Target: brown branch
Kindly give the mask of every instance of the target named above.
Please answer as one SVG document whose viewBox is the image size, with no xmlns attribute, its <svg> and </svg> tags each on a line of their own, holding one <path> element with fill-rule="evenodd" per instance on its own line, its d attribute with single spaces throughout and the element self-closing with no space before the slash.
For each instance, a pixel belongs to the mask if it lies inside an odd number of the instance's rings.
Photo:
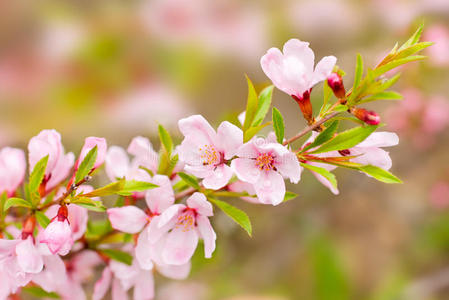
<svg viewBox="0 0 449 300">
<path fill-rule="evenodd" d="M 308 126 L 296 135 L 287 140 L 283 143 L 284 146 L 293 142 L 307 134 L 309 132 L 317 128 L 327 121 L 331 119 L 341 112 L 334 112 L 330 114 L 322 119 L 319 120 L 313 124 Z"/>
</svg>

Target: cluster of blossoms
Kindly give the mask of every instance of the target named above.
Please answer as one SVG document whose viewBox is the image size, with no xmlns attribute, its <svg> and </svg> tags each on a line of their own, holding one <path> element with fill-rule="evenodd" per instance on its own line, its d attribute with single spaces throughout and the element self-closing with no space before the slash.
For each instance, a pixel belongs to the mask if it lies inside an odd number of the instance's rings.
<svg viewBox="0 0 449 300">
<path fill-rule="evenodd" d="M 126 151 L 118 146 L 107 146 L 104 138 L 88 137 L 77 159 L 73 153 L 65 153 L 59 133 L 54 130 L 45 130 L 31 139 L 28 146 L 29 182 L 23 184 L 26 171 L 25 153 L 19 149 L 5 148 L 0 151 L 0 189 L 2 193 L 0 211 L 0 300 L 24 290 L 30 292 L 39 287 L 41 294 L 56 293 L 64 299 L 86 299 L 82 286 L 93 276 L 95 268 L 102 266 L 102 274 L 94 286 L 93 299 L 102 299 L 110 289 L 114 300 L 126 299 L 131 288 L 135 300 L 154 299 L 154 272 L 176 280 L 186 278 L 190 271 L 192 258 L 200 240 L 204 243 L 204 256 L 209 259 L 215 250 L 217 236 L 211 224 L 215 205 L 251 234 L 251 224 L 245 212 L 218 198 L 229 197 L 239 198 L 255 203 L 277 205 L 296 196 L 286 190 L 285 179 L 298 184 L 304 169 L 311 171 L 334 194 L 338 193 L 336 177 L 330 172 L 338 167 L 355 169 L 386 183 L 401 182 L 389 170 L 392 164 L 389 154 L 381 148 L 398 144 L 398 137 L 392 132 L 375 132 L 381 119 L 376 113 L 357 106 L 378 97 L 394 82 L 377 78 L 398 65 L 397 60 L 425 48 L 428 44 L 418 43 L 419 31 L 404 46 L 391 52 L 381 63 L 364 77 L 360 57 L 353 88 L 347 93 L 342 80 L 343 73 L 336 66 L 336 57 L 326 56 L 314 68 L 314 54 L 307 43 L 292 39 L 285 44 L 282 52 L 272 47 L 261 59 L 262 68 L 276 87 L 292 96 L 299 106 L 308 126 L 291 139 L 284 138 L 284 123 L 281 113 L 273 107 L 272 121 L 263 123 L 271 104 L 273 85 L 257 94 L 249 79 L 247 110 L 239 117 L 241 125 L 224 121 L 215 130 L 203 116 L 195 115 L 179 120 L 178 125 L 184 140 L 175 148 L 171 136 L 161 125 L 158 129 L 162 149 L 157 154 L 147 137 L 134 137 Z M 311 102 L 312 87 L 323 81 L 327 96 L 319 114 L 314 114 Z M 102 163 L 112 183 L 96 189 L 86 184 Z M 338 133 L 339 114 L 347 111 L 358 126 Z M 92 220 L 88 218 L 88 210 L 107 213 L 107 218 Z M 104 206 L 102 196 L 117 195 L 117 201 L 112 205 Z M 274 130 L 263 137 L 257 134 L 271 123 Z M 309 137 L 300 147 L 293 144 L 308 133 Z M 332 91 L 336 98 L 336 103 L 328 104 Z"/>
</svg>

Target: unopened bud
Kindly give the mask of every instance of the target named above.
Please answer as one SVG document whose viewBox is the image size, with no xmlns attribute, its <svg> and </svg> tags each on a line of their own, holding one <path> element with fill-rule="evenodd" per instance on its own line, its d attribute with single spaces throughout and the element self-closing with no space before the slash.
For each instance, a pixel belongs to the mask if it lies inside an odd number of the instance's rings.
<svg viewBox="0 0 449 300">
<path fill-rule="evenodd" d="M 360 120 L 370 125 L 378 125 L 380 122 L 380 117 L 377 113 L 373 111 L 369 111 L 365 109 L 361 108 L 356 108 L 352 110 L 353 115 L 356 117 Z"/>
<path fill-rule="evenodd" d="M 65 221 L 68 217 L 68 210 L 66 205 L 61 205 L 59 209 L 57 215 L 58 221 L 62 221 L 61 222 Z"/>
<path fill-rule="evenodd" d="M 332 90 L 335 96 L 340 99 L 345 97 L 346 92 L 344 86 L 342 77 L 337 73 L 335 72 L 333 73 L 332 73 L 328 76 L 327 81 L 329 86 Z"/>
</svg>

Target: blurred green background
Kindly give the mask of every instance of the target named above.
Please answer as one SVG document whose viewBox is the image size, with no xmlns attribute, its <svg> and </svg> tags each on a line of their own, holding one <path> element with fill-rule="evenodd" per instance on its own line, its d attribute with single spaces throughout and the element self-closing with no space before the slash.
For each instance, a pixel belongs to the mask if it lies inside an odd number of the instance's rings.
<svg viewBox="0 0 449 300">
<path fill-rule="evenodd" d="M 110 144 L 126 147 L 134 135 L 149 136 L 157 147 L 156 130 L 158 122 L 171 129 L 179 142 L 176 120 L 194 113 L 203 114 L 213 125 L 244 110 L 246 98 L 245 72 L 260 89 L 269 83 L 259 65 L 260 57 L 272 46 L 279 47 L 291 37 L 311 42 L 317 60 L 326 55 L 335 55 L 339 66 L 349 74 L 343 79 L 350 84 L 357 52 L 361 53 L 367 65 L 374 66 L 397 41 L 404 41 L 421 22 L 425 21 L 424 39 L 437 42 L 427 53 L 429 60 L 403 68 L 397 91 L 408 91 L 403 103 L 383 102 L 370 107 L 381 114 L 389 130 L 397 130 L 401 140 L 400 145 L 389 150 L 393 160 L 393 172 L 405 182 L 401 185 L 386 185 L 349 170 L 337 170 L 341 195 L 335 196 L 305 172 L 299 185 L 289 187 L 300 197 L 277 207 L 254 205 L 235 199 L 236 205 L 247 211 L 253 221 L 254 233 L 251 239 L 224 215 L 214 217 L 214 226 L 218 234 L 217 249 L 213 259 L 205 260 L 198 249 L 195 259 L 189 280 L 178 282 L 157 277 L 156 287 L 158 299 L 201 300 L 205 299 L 260 300 L 310 299 L 327 300 L 366 299 L 370 300 L 417 299 L 449 299 L 449 145 L 446 106 L 449 102 L 449 0 L 402 1 L 398 0 L 312 0 L 308 1 L 164 0 L 33 1 L 0 1 L 0 146 L 26 147 L 28 139 L 43 129 L 54 128 L 61 132 L 66 149 L 72 151 L 80 148 L 86 135 L 105 136 Z M 305 125 L 296 104 L 286 95 L 276 89 L 273 100 L 286 119 L 286 136 L 293 135 Z M 321 87 L 317 86 L 313 94 L 315 108 L 319 105 Z M 430 129 L 428 124 L 434 124 L 435 114 L 439 115 L 438 124 Z"/>
</svg>

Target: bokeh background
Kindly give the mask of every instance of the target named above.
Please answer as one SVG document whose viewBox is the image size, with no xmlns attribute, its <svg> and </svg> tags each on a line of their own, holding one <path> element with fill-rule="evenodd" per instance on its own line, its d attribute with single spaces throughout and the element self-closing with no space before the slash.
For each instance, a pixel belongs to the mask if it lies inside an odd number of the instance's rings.
<svg viewBox="0 0 449 300">
<path fill-rule="evenodd" d="M 246 98 L 245 72 L 260 89 L 269 83 L 259 65 L 259 58 L 272 46 L 280 47 L 290 37 L 310 42 L 318 59 L 326 55 L 337 55 L 339 66 L 348 73 L 344 82 L 351 82 L 357 52 L 361 53 L 367 66 L 373 66 L 398 41 L 404 41 L 421 22 L 425 22 L 424 40 L 437 42 L 426 52 L 429 60 L 406 66 L 396 89 L 404 94 L 404 101 L 377 103 L 370 107 L 380 113 L 387 124 L 386 129 L 398 132 L 401 144 L 389 150 L 394 162 L 392 171 L 405 182 L 401 185 L 385 185 L 350 170 L 337 170 L 341 195 L 334 196 L 305 172 L 299 185 L 289 187 L 300 197 L 277 207 L 255 205 L 236 200 L 232 202 L 250 214 L 254 229 L 253 239 L 221 213 L 213 219 L 219 244 L 213 259 L 207 261 L 200 254 L 194 257 L 192 274 L 188 280 L 179 282 L 156 277 L 157 300 L 201 300 L 212 299 L 267 300 L 308 299 L 329 300 L 449 299 L 449 0 L 367 0 L 363 1 L 333 0 L 288 1 L 284 0 L 146 0 L 48 1 L 2 0 L 0 4 L 0 146 L 26 147 L 27 141 L 42 129 L 54 128 L 61 132 L 66 149 L 76 151 L 82 144 L 85 136 L 105 136 L 109 143 L 126 147 L 134 135 L 148 136 L 158 146 L 155 130 L 158 123 L 171 128 L 176 140 L 181 141 L 176 123 L 179 118 L 195 113 L 203 114 L 213 125 L 226 118 L 233 118 L 244 109 Z M 305 125 L 295 103 L 277 89 L 274 94 L 274 104 L 285 115 L 287 136 L 292 135 Z M 313 95 L 315 106 L 319 105 L 320 86 Z"/>
</svg>

